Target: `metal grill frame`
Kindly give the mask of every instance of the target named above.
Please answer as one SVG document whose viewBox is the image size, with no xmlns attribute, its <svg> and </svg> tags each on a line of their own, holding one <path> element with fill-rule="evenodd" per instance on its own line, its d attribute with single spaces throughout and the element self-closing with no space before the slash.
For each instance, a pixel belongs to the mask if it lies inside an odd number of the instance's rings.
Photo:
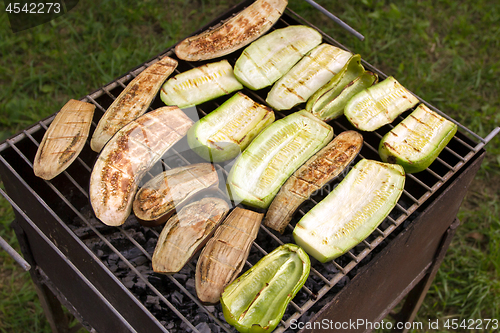
<svg viewBox="0 0 500 333">
<path fill-rule="evenodd" d="M 407 180 L 413 184 L 409 191 L 405 188 L 402 198 L 411 205 L 403 205 L 399 202 L 383 224 L 366 240 L 362 244 L 331 263 L 323 264 L 315 262 L 310 272 L 324 283 L 323 287 L 315 293 L 306 287 L 301 288 L 303 292 L 310 296 L 304 304 L 297 304 L 292 301 L 289 306 L 296 311 L 287 316 L 275 332 L 284 332 L 293 320 L 297 320 L 329 292 L 338 282 L 349 274 L 364 259 L 417 211 L 422 209 L 429 198 L 434 195 L 476 155 L 481 151 L 484 146 L 496 133 L 492 133 L 484 139 L 419 98 L 424 103 L 432 109 L 455 123 L 459 126 L 459 131 L 444 151 L 448 161 L 440 157 L 426 170 L 421 173 L 407 175 Z M 10 139 L 0 145 L 0 162 L 10 173 L 14 174 L 35 199 L 70 233 L 72 232 L 47 201 L 45 193 L 39 193 L 31 187 L 1 153 L 8 150 L 16 153 L 31 170 L 33 156 L 27 156 L 18 145 L 28 140 L 38 148 L 39 141 L 36 137 L 45 132 L 56 115 L 53 115 Z M 56 195 L 57 200 L 63 203 L 83 222 L 93 231 L 95 235 L 117 255 L 173 313 L 194 332 L 199 332 L 187 318 L 144 276 L 135 267 L 82 213 L 79 208 L 74 206 L 53 182 L 40 180 Z M 172 47 L 132 71 L 81 99 L 96 106 L 96 113 L 102 115 L 107 109 L 98 101 L 103 98 L 115 99 L 118 94 L 111 91 L 124 89 L 128 83 L 142 71 L 165 55 L 175 57 Z M 374 137 L 365 141 L 363 149 L 358 158 L 371 158 L 378 155 L 378 149 L 373 143 L 378 143 L 384 134 L 404 118 L 403 114 L 393 123 L 368 135 Z M 234 329 L 216 317 L 191 293 L 173 276 L 166 276 L 185 295 L 201 309 L 218 325 L 226 332 L 234 332 Z M 279 21 L 277 25 L 305 24 L 317 29 L 322 34 L 324 41 L 349 51 L 348 49 L 333 39 L 289 9 Z M 13 206 L 18 214 L 39 230 L 40 235 L 47 234 L 38 228 L 33 220 L 6 192 L 0 192 Z M 88 190 L 68 171 L 64 171 L 62 175 L 76 189 L 88 199 Z M 144 254 L 151 261 L 151 254 L 134 239 L 124 227 L 116 227 L 118 231 Z M 268 236 L 278 244 L 283 244 L 282 237 L 261 225 L 261 232 Z M 337 131 L 352 129 L 346 121 L 334 120 L 329 122 Z M 265 104 L 262 94 L 245 89 L 244 92 L 257 102 Z M 79 156 L 75 162 L 90 174 L 93 166 Z M 324 266 L 332 264 L 338 272 L 329 278 L 322 273 Z M 363 60 L 365 68 L 378 74 L 382 80 L 388 76 Z M 216 22 L 243 8 L 246 2 L 236 6 Z M 175 154 L 186 164 L 190 163 L 175 147 L 169 152 Z M 263 256 L 268 253 L 255 241 L 253 247 Z M 95 254 L 89 253 L 104 270 L 108 269 Z M 218 171 L 227 177 L 227 171 L 221 165 L 216 165 Z M 198 106 L 198 111 L 202 117 L 209 112 Z M 151 316 L 149 317 L 158 327 L 162 327 L 158 319 Z M 276 119 L 284 117 L 286 113 L 276 112 Z M 136 297 L 123 286 L 123 290 L 132 298 Z M 184 65 L 195 67 L 200 64 L 183 62 Z M 302 216 L 307 212 L 300 208 L 297 214 Z M 163 167 L 167 169 L 172 168 L 162 160 Z M 309 200 L 314 206 L 319 202 L 314 199 Z M 247 260 L 245 270 L 253 265 Z M 190 271 L 194 272 L 193 263 L 189 262 Z M 117 310 L 115 314 L 127 322 Z M 293 225 L 289 225 L 286 232 L 293 230 Z M 128 324 L 129 331 L 136 331 L 132 326 Z M 46 241 L 53 242 L 49 234 Z M 97 127 L 95 119 L 91 128 Z M 85 148 L 90 150 L 88 141 Z M 117 284 L 122 283 L 115 277 Z M 326 189 L 323 197 L 329 193 Z M 84 243 L 80 241 L 80 245 L 85 247 Z M 177 68 L 175 74 L 181 72 Z M 420 188 L 417 192 L 414 187 Z"/>
</svg>

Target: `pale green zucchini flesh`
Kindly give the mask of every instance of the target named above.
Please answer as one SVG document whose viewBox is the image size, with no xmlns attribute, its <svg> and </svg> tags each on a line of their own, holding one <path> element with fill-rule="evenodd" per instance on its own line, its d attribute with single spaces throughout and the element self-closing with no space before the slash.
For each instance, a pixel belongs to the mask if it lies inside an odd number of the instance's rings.
<svg viewBox="0 0 500 333">
<path fill-rule="evenodd" d="M 322 38 L 319 32 L 312 28 L 301 25 L 296 25 L 276 30 L 260 38 L 254 42 L 244 50 L 236 62 L 234 68 L 234 73 L 236 77 L 242 84 L 251 89 L 257 90 L 271 85 L 286 73 L 306 54 L 312 49 L 321 43 Z"/>
<path fill-rule="evenodd" d="M 323 43 L 313 49 L 310 53 L 306 55 L 286 74 L 274 84 L 267 97 L 266 102 L 272 107 L 277 110 L 285 110 L 290 109 L 296 105 L 305 102 L 320 88 L 330 80 L 339 72 L 350 58 L 352 54 L 334 46 Z"/>
<path fill-rule="evenodd" d="M 349 99 L 359 92 L 369 87 L 377 80 L 378 76 L 370 72 L 366 72 L 361 63 L 361 56 L 358 54 L 351 57 L 342 70 L 338 73 L 325 85 L 309 98 L 306 107 L 307 110 L 324 121 L 328 121 L 343 115 L 345 105 Z"/>
<path fill-rule="evenodd" d="M 234 75 L 233 68 L 226 59 L 222 61 L 206 64 L 176 75 L 165 82 L 162 87 L 160 93 L 161 100 L 167 105 L 175 105 L 181 108 L 185 108 L 200 104 L 207 101 L 233 92 L 244 88 Z"/>
<path fill-rule="evenodd" d="M 313 155 L 327 144 L 333 138 L 333 128 L 303 109 L 275 122 L 260 133 L 236 160 L 230 171 L 227 182 L 228 190 L 234 201 L 238 201 L 250 206 L 264 209 L 268 207 L 278 191 L 291 174 Z"/>
<path fill-rule="evenodd" d="M 379 146 L 379 153 L 382 160 L 386 162 L 396 163 L 404 167 L 406 173 L 414 173 L 422 171 L 429 167 L 436 158 L 454 136 L 457 130 L 457 125 L 430 110 L 426 105 L 420 104 L 412 113 L 383 137 Z"/>
<path fill-rule="evenodd" d="M 239 332 L 246 333 L 272 332 L 280 322 L 289 303 L 306 282 L 310 272 L 310 260 L 306 252 L 295 244 L 283 244 L 267 255 L 235 281 L 226 287 L 221 297 L 221 303 L 224 316 L 227 322 L 235 327 Z"/>
<path fill-rule="evenodd" d="M 395 206 L 403 191 L 405 180 L 404 169 L 398 165 L 363 159 L 359 162 L 355 166 L 342 181 L 329 195 L 302 217 L 292 233 L 296 243 L 312 256 L 321 262 L 330 261 L 343 254 L 361 242 L 373 232 Z"/>
<path fill-rule="evenodd" d="M 221 162 L 234 158 L 244 150 L 257 134 L 272 123 L 275 118 L 274 113 L 271 108 L 255 102 L 250 98 L 242 93 L 238 92 L 219 107 L 201 119 L 193 125 L 188 132 L 187 138 L 190 148 L 207 161 L 216 162 Z"/>
<path fill-rule="evenodd" d="M 368 88 L 360 92 L 351 98 L 345 106 L 344 113 L 348 120 L 357 128 L 364 131 L 373 131 L 385 125 L 390 123 L 399 115 L 405 111 L 413 107 L 418 103 L 418 99 L 414 96 L 403 86 L 391 76 L 383 81 Z"/>
</svg>

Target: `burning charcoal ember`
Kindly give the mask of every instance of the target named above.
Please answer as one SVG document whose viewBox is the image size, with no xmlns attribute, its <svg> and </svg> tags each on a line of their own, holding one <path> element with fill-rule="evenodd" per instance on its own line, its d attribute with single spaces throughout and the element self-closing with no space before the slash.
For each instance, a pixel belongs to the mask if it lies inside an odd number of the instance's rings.
<svg viewBox="0 0 500 333">
<path fill-rule="evenodd" d="M 135 267 L 140 266 L 150 262 L 150 261 L 146 256 L 142 255 L 140 256 L 139 256 L 130 260 L 130 261 Z"/>
<path fill-rule="evenodd" d="M 212 333 L 212 331 L 210 327 L 206 322 L 203 322 L 195 326 L 197 330 L 201 333 Z"/>
<path fill-rule="evenodd" d="M 220 327 L 220 326 L 217 325 L 212 323 L 209 323 L 208 325 L 211 330 L 212 333 L 221 333 L 222 331 Z"/>
<path fill-rule="evenodd" d="M 174 291 L 174 292 L 171 296 L 171 297 L 170 301 L 174 304 L 178 305 L 179 307 L 182 304 L 184 296 L 179 292 L 178 291 Z"/>
</svg>

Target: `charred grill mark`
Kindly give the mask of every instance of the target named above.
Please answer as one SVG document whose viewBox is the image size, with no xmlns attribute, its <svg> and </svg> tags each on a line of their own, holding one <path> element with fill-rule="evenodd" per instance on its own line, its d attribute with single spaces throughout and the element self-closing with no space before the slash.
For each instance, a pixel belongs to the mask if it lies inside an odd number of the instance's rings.
<svg viewBox="0 0 500 333">
<path fill-rule="evenodd" d="M 71 160 L 77 151 L 75 148 L 78 143 L 80 142 L 81 136 L 80 137 L 81 132 L 78 132 L 72 139 L 68 146 L 66 147 L 64 151 L 61 152 L 58 160 L 59 164 L 63 164 Z"/>
</svg>

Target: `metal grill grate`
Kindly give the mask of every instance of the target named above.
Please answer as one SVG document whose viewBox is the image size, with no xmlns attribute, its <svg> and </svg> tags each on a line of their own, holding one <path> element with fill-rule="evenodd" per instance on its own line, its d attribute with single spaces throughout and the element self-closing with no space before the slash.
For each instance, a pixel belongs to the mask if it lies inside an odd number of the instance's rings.
<svg viewBox="0 0 500 333">
<path fill-rule="evenodd" d="M 92 152 L 88 141 L 80 155 L 70 168 L 52 181 L 44 181 L 35 177 L 32 171 L 32 162 L 40 141 L 55 116 L 51 116 L 0 145 L 0 162 L 14 174 L 25 187 L 67 231 L 73 233 L 83 247 L 87 247 L 101 267 L 111 271 L 124 287 L 123 291 L 151 312 L 151 319 L 164 327 L 165 332 L 190 329 L 194 332 L 200 332 L 199 325 L 185 311 L 202 310 L 209 322 L 225 332 L 236 332 L 222 318 L 221 306 L 208 306 L 201 304 L 194 292 L 194 287 L 188 280 L 194 277 L 196 257 L 178 274 L 166 276 L 153 273 L 150 268 L 152 249 L 159 235 L 159 229 L 142 227 L 131 217 L 121 227 L 108 227 L 96 220 L 88 202 L 88 183 L 96 154 Z M 416 217 L 426 201 L 457 173 L 488 141 L 458 123 L 460 130 L 433 164 L 421 173 L 408 175 L 404 192 L 395 208 L 379 227 L 364 241 L 346 254 L 329 263 L 322 264 L 314 260 L 308 281 L 289 306 L 276 332 L 288 331 L 292 320 L 305 320 L 335 293 L 370 259 L 373 251 L 378 251 L 382 248 L 381 244 L 389 242 L 392 234 L 399 226 L 408 224 Z M 283 235 L 279 235 L 262 226 L 245 266 L 244 271 L 277 246 L 293 241 L 291 233 L 297 221 L 310 209 L 329 193 L 328 188 L 314 196 L 299 210 Z M 171 49 L 82 99 L 97 106 L 92 126 L 93 130 L 106 109 L 132 79 L 147 67 L 165 55 L 176 57 Z M 166 169 L 198 162 L 197 156 L 185 148 L 187 143 L 181 141 L 169 150 L 154 170 Z M 382 136 L 406 117 L 406 112 L 393 123 L 371 133 L 363 133 L 365 141 L 363 148 L 353 165 L 362 158 L 378 159 L 378 144 Z M 202 117 L 220 105 L 228 96 L 200 105 L 195 113 L 193 108 L 186 113 L 194 119 Z M 310 24 L 288 9 L 273 29 L 280 28 L 293 24 Z M 329 122 L 337 134 L 353 127 L 343 118 Z M 246 89 L 243 92 L 259 103 L 265 104 L 266 89 L 257 92 Z M 199 65 L 180 61 L 175 75 Z M 215 166 L 222 179 L 226 179 L 229 165 L 221 164 Z M 365 68 L 375 72 L 383 79 L 386 75 L 364 61 Z M 323 33 L 324 41 L 345 49 L 342 45 Z M 239 52 L 228 57 L 229 62 L 234 65 Z M 187 305 L 182 308 L 174 302 L 179 298 Z M 158 98 L 149 110 L 162 106 Z M 289 113 L 276 112 L 277 120 Z M 115 264 L 110 264 L 110 257 L 115 258 Z M 449 119 L 446 115 L 431 106 L 430 107 Z M 224 191 L 221 187 L 218 194 L 223 195 Z M 2 191 L 3 195 L 12 203 L 9 197 Z M 140 263 L 136 258 L 146 258 Z"/>
</svg>

